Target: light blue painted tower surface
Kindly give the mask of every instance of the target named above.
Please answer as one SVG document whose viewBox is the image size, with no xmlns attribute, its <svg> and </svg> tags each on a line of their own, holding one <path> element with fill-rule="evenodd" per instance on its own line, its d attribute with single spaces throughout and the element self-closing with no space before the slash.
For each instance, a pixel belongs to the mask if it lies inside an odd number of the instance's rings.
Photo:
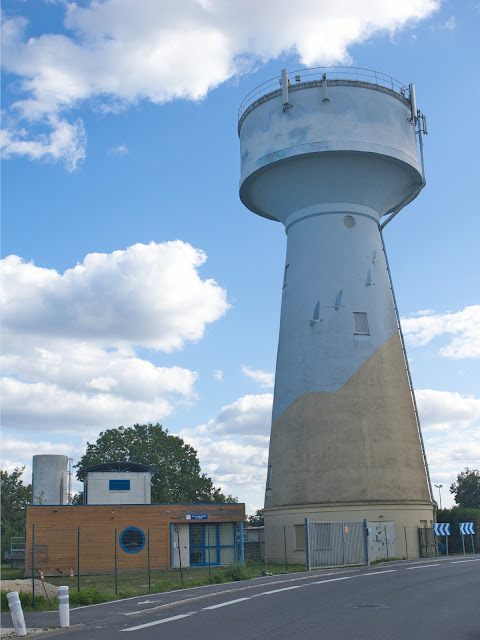
<svg viewBox="0 0 480 640">
<path fill-rule="evenodd" d="M 306 516 L 316 521 L 393 520 L 398 527 L 430 526 L 433 519 L 431 489 L 416 408 L 384 250 L 381 227 L 420 192 L 425 183 L 416 140 L 426 130 L 425 118 L 417 111 L 413 86 L 407 88 L 388 76 L 364 70 L 329 68 L 287 74 L 253 91 L 241 106 L 239 124 L 241 151 L 240 199 L 251 211 L 285 225 L 287 243 L 265 503 L 266 556 L 273 561 L 283 554 L 283 526 L 301 524 Z M 296 560 L 303 554 L 292 539 L 290 557 Z"/>
</svg>

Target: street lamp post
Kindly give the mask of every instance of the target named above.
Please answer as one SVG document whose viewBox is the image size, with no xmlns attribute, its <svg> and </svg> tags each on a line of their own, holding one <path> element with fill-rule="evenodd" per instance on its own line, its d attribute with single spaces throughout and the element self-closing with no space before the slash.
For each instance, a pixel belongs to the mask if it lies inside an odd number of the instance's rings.
<svg viewBox="0 0 480 640">
<path fill-rule="evenodd" d="M 439 503 L 440 509 L 442 509 L 441 492 L 441 488 L 444 486 L 441 484 L 435 484 L 434 486 L 438 488 L 439 490 Z"/>
</svg>

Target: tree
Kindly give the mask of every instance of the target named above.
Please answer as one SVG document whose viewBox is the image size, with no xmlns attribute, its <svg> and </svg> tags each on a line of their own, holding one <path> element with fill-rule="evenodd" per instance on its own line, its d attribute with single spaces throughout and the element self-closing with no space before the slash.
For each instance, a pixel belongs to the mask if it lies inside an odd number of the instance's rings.
<svg viewBox="0 0 480 640">
<path fill-rule="evenodd" d="M 122 426 L 102 432 L 94 444 L 88 443 L 86 453 L 75 467 L 78 469 L 77 474 L 82 470 L 101 463 L 122 461 L 133 462 L 153 466 L 157 471 L 152 480 L 152 503 L 227 502 L 233 502 L 237 500 L 231 496 L 225 497 L 213 484 L 211 479 L 201 472 L 196 450 L 177 436 L 171 435 L 159 424 L 154 425 L 150 424 L 144 425 L 136 424 L 132 427 L 126 428 Z"/>
<path fill-rule="evenodd" d="M 247 516 L 247 526 L 251 526 L 256 527 L 264 526 L 264 522 L 263 511 L 264 510 L 260 509 L 256 511 L 255 515 L 251 515 Z"/>
<path fill-rule="evenodd" d="M 455 495 L 455 503 L 464 508 L 480 509 L 480 471 L 475 469 L 471 470 L 466 466 L 465 471 L 460 472 L 457 476 L 457 482 L 450 485 L 450 492 Z"/>
<path fill-rule="evenodd" d="M 1 547 L 2 558 L 5 551 L 10 548 L 10 538 L 16 536 L 21 537 L 25 536 L 25 519 L 26 515 L 25 510 L 27 505 L 31 503 L 32 497 L 32 486 L 24 484 L 21 477 L 25 467 L 20 468 L 16 467 L 11 473 L 1 470 L 1 475 L 0 482 L 2 498 L 1 527 L 2 540 Z"/>
</svg>

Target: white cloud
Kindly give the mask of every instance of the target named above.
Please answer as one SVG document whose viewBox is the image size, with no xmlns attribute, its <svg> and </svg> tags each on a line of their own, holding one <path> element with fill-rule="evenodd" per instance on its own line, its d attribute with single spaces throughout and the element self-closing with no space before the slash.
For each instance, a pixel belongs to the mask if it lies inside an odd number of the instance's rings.
<svg viewBox="0 0 480 640">
<path fill-rule="evenodd" d="M 123 145 L 119 145 L 119 146 L 113 148 L 108 152 L 112 155 L 121 156 L 127 155 L 129 152 L 127 146 Z"/>
<path fill-rule="evenodd" d="M 19 78 L 20 99 L 11 105 L 10 114 L 25 122 L 43 124 L 56 131 L 55 121 L 47 120 L 70 110 L 80 102 L 95 98 L 95 108 L 105 111 L 117 111 L 143 99 L 158 103 L 179 98 L 199 100 L 212 89 L 233 76 L 247 72 L 285 52 L 297 54 L 301 63 L 308 66 L 351 62 L 348 48 L 384 32 L 393 33 L 429 16 L 439 7 L 440 0 L 397 0 L 389 2 L 382 0 L 340 0 L 333 4 L 328 0 L 301 0 L 294 4 L 285 0 L 245 0 L 241 3 L 222 0 L 165 2 L 111 0 L 85 4 L 65 3 L 65 25 L 68 35 L 48 33 L 28 38 L 28 22 L 22 17 L 5 17 L 3 23 L 3 63 L 7 71 Z M 48 140 L 29 131 L 22 137 L 25 144 L 8 147 L 8 154 L 27 153 L 26 142 L 37 143 L 27 155 L 38 157 L 48 155 Z M 81 157 L 85 152 L 84 143 L 78 139 L 76 151 L 68 153 Z M 19 134 L 12 133 L 10 138 L 15 139 Z"/>
<path fill-rule="evenodd" d="M 110 254 L 96 253 L 87 255 L 82 263 L 60 275 L 56 270 L 38 267 L 13 255 L 1 261 L 4 308 L 3 321 L 7 342 L 12 334 L 23 338 L 33 335 L 37 338 L 70 338 L 109 346 L 140 345 L 167 352 L 181 348 L 185 341 L 200 340 L 203 336 L 206 324 L 215 321 L 224 314 L 228 307 L 225 291 L 212 279 L 202 280 L 197 269 L 207 260 L 204 252 L 180 241 L 162 243 L 138 244 Z"/>
<path fill-rule="evenodd" d="M 198 452 L 203 471 L 212 477 L 215 485 L 221 487 L 224 493 L 236 496 L 247 504 L 247 513 L 253 513 L 263 507 L 264 491 L 273 398 L 272 394 L 245 395 L 231 404 L 223 407 L 217 416 L 206 424 L 198 426 L 193 429 L 185 429 L 179 435 L 194 447 Z"/>
<path fill-rule="evenodd" d="M 196 432 L 208 435 L 237 435 L 244 436 L 248 435 L 261 436 L 268 436 L 270 431 L 271 415 L 273 399 L 273 394 L 262 394 L 260 395 L 246 395 L 240 398 L 233 403 L 222 408 L 217 417 L 211 420 L 205 425 L 200 426 L 196 428 Z"/>
<path fill-rule="evenodd" d="M 260 370 L 255 370 L 248 368 L 250 367 L 243 366 L 242 371 L 246 376 L 252 379 L 256 382 L 263 388 L 273 388 L 274 384 L 274 374 Z"/>
<path fill-rule="evenodd" d="M 2 131 L 1 148 L 3 157 L 8 158 L 14 155 L 25 156 L 32 160 L 44 159 L 52 161 L 62 160 L 69 171 L 73 171 L 77 168 L 77 164 L 86 157 L 86 135 L 83 123 L 79 118 L 75 123 L 70 123 L 50 113 L 46 118 L 48 128 L 47 132 L 40 135 L 35 139 L 28 139 L 28 134 L 26 130 L 13 127 L 9 128 L 8 118 L 7 127 Z"/>
<path fill-rule="evenodd" d="M 447 507 L 454 505 L 454 498 L 449 492 L 449 485 L 456 480 L 457 474 L 466 467 L 478 468 L 480 457 L 480 398 L 462 395 L 456 392 L 440 391 L 429 389 L 416 390 L 416 396 L 431 479 L 433 484 L 443 484 L 442 493 L 442 506 Z M 434 497 L 438 500 L 438 489 L 434 487 Z"/>
<path fill-rule="evenodd" d="M 177 404 L 191 403 L 196 398 L 195 385 L 198 373 L 178 366 L 161 367 L 137 356 L 135 349 L 139 345 L 169 352 L 182 347 L 186 341 L 202 339 L 207 324 L 221 317 L 228 307 L 225 291 L 213 280 L 201 280 L 197 270 L 206 260 L 205 253 L 177 240 L 163 244 L 137 245 L 109 254 L 89 254 L 82 263 L 62 274 L 52 269 L 40 268 L 13 255 L 1 260 L 3 319 L 3 426 L 46 431 L 86 431 L 136 422 L 156 422 L 171 414 Z"/>
<path fill-rule="evenodd" d="M 217 381 L 223 381 L 224 376 L 224 372 L 222 370 L 218 370 L 218 369 L 213 371 L 213 378 Z"/>
<path fill-rule="evenodd" d="M 439 29 L 444 30 L 454 30 L 456 26 L 456 20 L 454 16 L 450 16 L 445 23 L 440 26 Z"/>
<path fill-rule="evenodd" d="M 430 311 L 428 315 L 401 319 L 403 332 L 409 344 L 413 346 L 424 346 L 440 336 L 449 336 L 450 342 L 439 351 L 442 356 L 454 359 L 480 357 L 480 305 L 472 305 L 459 312 L 432 315 Z"/>
<path fill-rule="evenodd" d="M 471 396 L 463 396 L 457 392 L 439 391 L 428 389 L 416 390 L 415 394 L 422 426 L 422 431 L 435 432 L 443 431 L 447 430 L 452 431 L 465 428 L 475 424 L 475 422 L 480 421 L 480 398 L 476 398 Z"/>
</svg>

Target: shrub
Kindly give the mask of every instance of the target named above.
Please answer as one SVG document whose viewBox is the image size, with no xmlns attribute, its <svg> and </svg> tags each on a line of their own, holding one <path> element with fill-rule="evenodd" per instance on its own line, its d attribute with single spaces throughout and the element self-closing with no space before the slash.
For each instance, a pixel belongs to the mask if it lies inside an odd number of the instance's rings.
<svg viewBox="0 0 480 640">
<path fill-rule="evenodd" d="M 50 601 L 42 595 L 35 595 L 35 608 L 33 608 L 33 597 L 32 593 L 26 592 L 19 592 L 20 602 L 24 611 L 49 611 L 58 609 L 58 598 L 56 597 L 50 598 Z M 1 590 L 1 611 L 4 612 L 9 611 L 7 596 L 8 591 Z"/>
<path fill-rule="evenodd" d="M 78 591 L 70 591 L 69 596 L 70 606 L 80 606 L 103 603 L 112 600 L 112 596 L 92 587 L 91 589 L 82 590 Z"/>
</svg>

